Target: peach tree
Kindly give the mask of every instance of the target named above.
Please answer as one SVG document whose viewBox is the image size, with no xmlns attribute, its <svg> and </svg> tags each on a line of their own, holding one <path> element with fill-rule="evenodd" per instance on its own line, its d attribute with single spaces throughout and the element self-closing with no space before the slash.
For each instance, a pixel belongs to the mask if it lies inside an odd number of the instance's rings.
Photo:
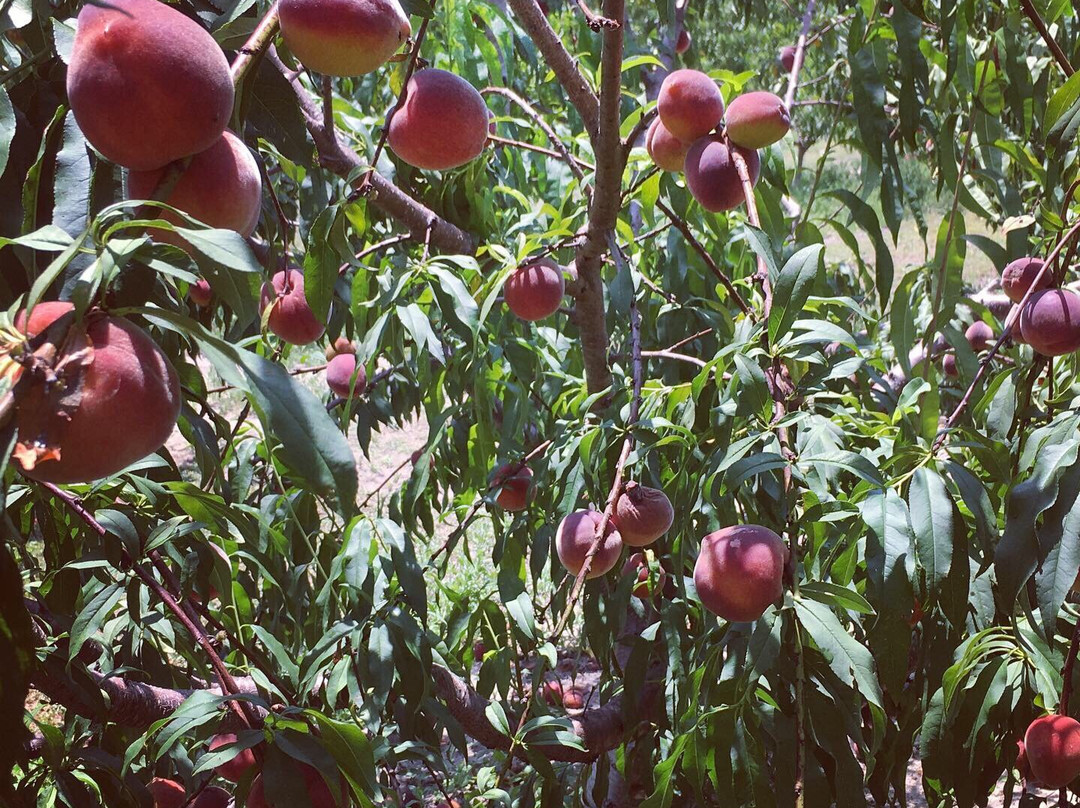
<svg viewBox="0 0 1080 808">
<path fill-rule="evenodd" d="M 801 8 L 760 0 L 595 0 L 309 0 L 9 2 L 0 11 L 0 292 L 0 660 L 0 805 L 224 806 L 846 806 L 906 804 L 910 778 L 933 806 L 1074 804 L 1080 793 L 1080 729 L 1072 699 L 1080 634 L 1080 417 L 1076 412 L 1080 298 L 1071 287 L 1077 247 L 1080 20 L 1065 0 L 808 0 Z M 388 453 L 392 475 L 357 474 Z"/>
</svg>

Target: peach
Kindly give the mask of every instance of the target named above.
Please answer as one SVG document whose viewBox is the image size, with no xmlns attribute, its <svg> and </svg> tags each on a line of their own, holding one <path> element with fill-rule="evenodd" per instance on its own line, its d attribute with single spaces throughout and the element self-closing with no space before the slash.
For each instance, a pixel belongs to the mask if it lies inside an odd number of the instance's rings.
<svg viewBox="0 0 1080 808">
<path fill-rule="evenodd" d="M 1034 780 L 1027 757 L 1024 742 L 1022 741 L 1017 741 L 1017 755 L 1015 763 L 1015 768 L 1019 773 L 1022 780 L 1027 781 Z"/>
<path fill-rule="evenodd" d="M 19 433 L 16 455 L 27 476 L 40 481 L 61 484 L 87 482 L 114 474 L 161 448 L 171 433 L 179 415 L 181 400 L 178 378 L 168 359 L 147 333 L 128 321 L 92 311 L 84 317 L 86 335 L 94 350 L 91 362 L 81 373 L 81 398 L 70 416 L 29 404 L 20 407 L 16 417 Z M 48 302 L 35 305 L 28 322 L 24 312 L 17 314 L 15 326 L 31 337 L 48 328 L 54 321 L 73 310 L 71 303 Z M 31 403 L 44 392 L 31 389 Z M 49 449 L 58 449 L 58 458 Z"/>
<path fill-rule="evenodd" d="M 306 345 L 318 339 L 326 328 L 315 316 L 307 302 L 304 292 L 304 277 L 302 272 L 294 268 L 290 269 L 276 273 L 269 284 L 264 284 L 261 297 L 261 311 L 271 308 L 267 320 L 267 328 L 284 341 L 294 345 Z"/>
<path fill-rule="evenodd" d="M 1019 326 L 1024 340 L 1036 351 L 1047 356 L 1058 356 L 1068 354 L 1080 348 L 1080 296 L 1070 290 L 1050 289 L 1035 293 L 1021 312 L 1019 320 Z"/>
<path fill-rule="evenodd" d="M 222 134 L 232 113 L 234 93 L 228 62 L 219 46 L 201 25 L 163 2 L 152 0 L 113 0 L 100 4 L 84 4 L 78 16 L 78 26 L 67 72 L 67 95 L 75 118 L 88 141 L 108 160 L 133 170 L 152 170 L 209 148 Z"/>
<path fill-rule="evenodd" d="M 978 352 L 983 350 L 990 346 L 994 340 L 995 336 L 993 330 L 986 322 L 980 320 L 975 322 L 965 330 L 965 337 L 973 351 Z"/>
<path fill-rule="evenodd" d="M 633 575 L 639 583 L 635 585 L 631 594 L 641 600 L 647 600 L 656 594 L 662 592 L 667 580 L 667 575 L 663 567 L 659 567 L 659 572 L 654 580 L 650 580 L 652 572 L 644 553 L 636 552 L 629 557 L 622 570 L 624 576 Z"/>
<path fill-rule="evenodd" d="M 671 528 L 674 518 L 674 512 L 671 502 L 663 491 L 643 486 L 631 481 L 626 484 L 622 493 L 616 503 L 612 518 L 625 544 L 632 547 L 643 547 L 653 543 Z"/>
<path fill-rule="evenodd" d="M 714 212 L 731 210 L 744 203 L 745 197 L 739 174 L 732 156 L 732 147 L 719 136 L 715 135 L 699 139 L 692 145 L 687 155 L 685 166 L 687 185 L 691 193 L 705 209 Z M 756 151 L 736 147 L 745 160 L 752 184 L 756 184 L 760 174 L 760 161 Z"/>
<path fill-rule="evenodd" d="M 351 353 L 355 352 L 355 345 L 345 337 L 339 337 L 325 349 L 325 356 L 328 362 L 336 356 L 340 354 Z"/>
<path fill-rule="evenodd" d="M 342 398 L 358 398 L 362 396 L 366 388 L 366 370 L 363 364 L 358 364 L 354 353 L 343 353 L 335 356 L 327 363 L 326 374 L 327 385 L 335 395 Z"/>
<path fill-rule="evenodd" d="M 563 698 L 563 688 L 559 679 L 548 679 L 544 681 L 541 691 L 541 698 L 548 704 L 552 706 L 558 706 L 562 704 Z"/>
<path fill-rule="evenodd" d="M 388 143 L 393 152 L 406 163 L 420 169 L 441 170 L 456 168 L 473 160 L 482 153 L 488 138 L 488 109 L 482 96 L 467 81 L 448 71 L 430 68 L 415 73 L 408 82 L 406 102 L 390 121 Z"/>
<path fill-rule="evenodd" d="M 181 784 L 171 779 L 154 777 L 147 787 L 154 801 L 154 808 L 179 808 L 186 802 L 186 791 Z"/>
<path fill-rule="evenodd" d="M 689 32 L 685 28 L 680 30 L 676 43 L 675 50 L 676 54 L 681 55 L 687 52 L 691 46 L 692 42 L 692 38 Z"/>
<path fill-rule="evenodd" d="M 347 785 L 343 779 L 340 784 L 340 798 L 336 800 L 334 795 L 319 770 L 307 764 L 294 761 L 295 767 L 299 768 L 308 796 L 310 808 L 337 808 L 349 805 Z M 261 773 L 253 780 L 245 808 L 270 808 L 266 798 Z"/>
<path fill-rule="evenodd" d="M 646 135 L 646 148 L 655 165 L 663 170 L 680 173 L 684 171 L 685 159 L 690 146 L 674 137 L 663 124 L 658 117 L 651 125 Z"/>
<path fill-rule="evenodd" d="M 942 362 L 943 371 L 947 378 L 956 378 L 960 375 L 955 354 L 950 353 L 945 355 L 944 356 Z"/>
<path fill-rule="evenodd" d="M 575 687 L 571 687 L 564 690 L 562 701 L 562 706 L 568 710 L 582 710 L 585 704 L 584 699 L 584 695 L 580 689 Z"/>
<path fill-rule="evenodd" d="M 1059 715 L 1048 715 L 1033 721 L 1026 731 L 1024 739 L 1024 751 L 1031 771 L 1035 778 L 1049 788 L 1054 789 L 1063 788 L 1080 775 L 1080 723 L 1071 717 Z"/>
<path fill-rule="evenodd" d="M 545 257 L 535 262 L 520 267 L 506 279 L 503 290 L 506 303 L 513 313 L 522 319 L 531 322 L 539 321 L 557 312 L 561 306 L 565 292 L 565 281 L 561 267 L 553 260 Z"/>
<path fill-rule="evenodd" d="M 781 140 L 788 132 L 791 124 L 789 112 L 781 99 L 772 93 L 761 91 L 744 93 L 730 102 L 725 115 L 726 132 L 730 140 L 738 146 L 750 149 L 758 149 L 766 147 Z"/>
<path fill-rule="evenodd" d="M 784 46 L 779 50 L 778 59 L 784 71 L 789 72 L 793 70 L 795 61 L 796 49 L 794 46 Z"/>
<path fill-rule="evenodd" d="M 212 146 L 194 156 L 170 193 L 162 201 L 210 227 L 233 230 L 246 237 L 254 232 L 260 216 L 262 187 L 258 164 L 245 144 L 231 132 L 227 131 Z M 151 199 L 165 173 L 165 168 L 146 171 L 130 171 L 127 178 L 128 197 L 132 199 Z M 182 227 L 191 227 L 173 212 L 161 208 L 148 208 L 144 213 Z M 158 228 L 149 231 L 155 240 L 183 247 L 184 240 L 176 233 Z"/>
<path fill-rule="evenodd" d="M 522 467 L 511 473 L 512 465 L 502 465 L 496 471 L 493 478 L 493 484 L 501 487 L 495 503 L 505 510 L 513 512 L 521 511 L 526 509 L 530 500 L 530 491 L 533 472 L 527 467 Z"/>
<path fill-rule="evenodd" d="M 212 786 L 203 790 L 190 804 L 190 808 L 228 808 L 232 801 L 232 796 L 224 789 L 216 786 Z"/>
<path fill-rule="evenodd" d="M 556 548 L 559 559 L 571 575 L 577 576 L 584 565 L 587 554 L 595 539 L 603 515 L 597 511 L 581 510 L 567 515 L 560 524 L 556 534 Z M 604 537 L 597 549 L 586 577 L 590 579 L 601 577 L 614 568 L 621 554 L 623 544 L 619 532 L 610 521 L 606 527 Z"/>
<path fill-rule="evenodd" d="M 205 308 L 209 306 L 212 300 L 212 291 L 208 282 L 204 279 L 199 279 L 196 283 L 190 286 L 188 290 L 188 298 L 196 305 L 200 307 Z"/>
<path fill-rule="evenodd" d="M 289 49 L 309 70 L 333 76 L 355 76 L 370 73 L 385 64 L 411 34 L 411 24 L 397 0 L 281 0 L 279 7 L 281 35 Z"/>
<path fill-rule="evenodd" d="M 722 95 L 716 83 L 706 74 L 696 70 L 681 69 L 668 74 L 660 89 L 657 104 L 659 116 L 667 130 L 675 137 L 684 142 L 691 143 L 713 131 L 724 118 L 724 104 Z"/>
<path fill-rule="evenodd" d="M 754 621 L 760 617 L 768 606 L 780 598 L 783 590 L 783 573 L 787 554 L 785 545 L 778 535 L 766 527 L 755 525 L 738 525 L 713 532 L 704 538 L 694 570 L 694 579 L 699 598 L 705 607 L 725 620 L 736 622 Z"/>
<path fill-rule="evenodd" d="M 1019 303 L 1032 285 L 1045 263 L 1042 259 L 1031 257 L 1022 257 L 1009 263 L 1003 271 L 1001 281 L 1003 291 L 1012 302 Z M 1036 288 L 1036 292 L 1053 287 L 1053 274 L 1048 270 L 1043 275 Z"/>
<path fill-rule="evenodd" d="M 252 749 L 248 748 L 239 752 L 230 760 L 217 766 L 215 770 L 219 776 L 234 783 L 239 782 L 247 772 L 251 768 L 257 763 Z M 236 735 L 231 733 L 221 733 L 213 737 L 209 743 L 208 750 L 212 752 L 224 746 L 235 744 L 238 740 Z"/>
</svg>

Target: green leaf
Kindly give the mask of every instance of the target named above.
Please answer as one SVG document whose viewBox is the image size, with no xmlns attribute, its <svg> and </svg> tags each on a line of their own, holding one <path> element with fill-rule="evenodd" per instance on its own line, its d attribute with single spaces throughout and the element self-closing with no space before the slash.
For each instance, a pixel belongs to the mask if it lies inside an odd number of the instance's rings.
<svg viewBox="0 0 1080 808">
<path fill-rule="evenodd" d="M 826 194 L 839 200 L 846 206 L 856 222 L 872 240 L 874 246 L 877 290 L 882 310 L 887 309 L 892 293 L 894 268 L 892 255 L 882 233 L 877 215 L 868 204 L 846 189 L 837 189 Z"/>
<path fill-rule="evenodd" d="M 814 283 L 822 266 L 823 245 L 818 244 L 802 248 L 789 259 L 780 273 L 773 290 L 773 304 L 768 323 L 769 339 L 771 344 L 775 344 L 780 337 L 784 335 L 801 312 L 813 289 Z"/>
<path fill-rule="evenodd" d="M 860 693 L 873 704 L 880 707 L 882 703 L 882 695 L 876 674 L 874 660 L 868 649 L 856 640 L 847 630 L 828 606 L 811 600 L 797 599 L 795 606 L 800 623 L 825 656 L 832 670 L 845 684 L 858 686 Z"/>
<path fill-rule="evenodd" d="M 34 653 L 35 642 L 32 633 L 30 617 L 26 608 L 20 571 L 5 542 L 0 540 L 0 657 L 3 661 L 3 674 L 0 678 L 0 783 L 7 781 L 14 765 L 25 758 L 23 743 L 27 733 L 24 722 L 24 709 L 28 692 L 30 671 L 36 663 Z"/>
<path fill-rule="evenodd" d="M 311 226 L 308 236 L 304 261 L 304 295 L 316 318 L 323 323 L 327 321 L 342 258 L 335 248 L 335 241 L 344 239 L 344 222 L 339 205 L 333 205 L 321 211 Z M 335 238 L 335 231 L 340 231 L 339 238 Z"/>
<path fill-rule="evenodd" d="M 99 588 L 91 599 L 85 605 L 77 616 L 71 628 L 69 647 L 69 660 L 75 659 L 88 639 L 101 630 L 108 617 L 124 597 L 126 590 L 121 583 L 110 583 Z"/>
<path fill-rule="evenodd" d="M 911 482 L 908 499 L 911 523 L 916 542 L 916 557 L 925 574 L 928 594 L 934 595 L 950 571 L 953 553 L 953 535 L 954 505 L 943 480 L 935 471 L 922 466 L 915 473 Z"/>
<path fill-rule="evenodd" d="M 315 720 L 320 730 L 322 741 L 355 791 L 371 797 L 376 796 L 378 790 L 374 756 L 371 744 L 363 730 L 355 724 L 331 719 L 314 710 L 304 711 Z"/>
<path fill-rule="evenodd" d="M 1058 612 L 1080 571 L 1080 468 L 1073 467 L 1061 478 L 1057 500 L 1051 507 L 1042 514 L 1037 532 L 1039 548 L 1044 557 L 1035 574 L 1036 591 L 1044 637 L 1052 641 L 1056 629 Z"/>
<path fill-rule="evenodd" d="M 1052 154 L 1063 145 L 1074 141 L 1080 124 L 1080 73 L 1074 73 L 1052 96 L 1046 106 L 1043 123 L 1043 127 L 1047 134 L 1047 143 Z"/>
<path fill-rule="evenodd" d="M 14 109 L 6 91 L 0 86 L 0 176 L 6 168 L 9 157 L 11 144 L 16 130 L 16 119 Z"/>
<path fill-rule="evenodd" d="M 800 593 L 829 606 L 858 612 L 862 614 L 873 615 L 875 611 L 869 602 L 854 590 L 827 581 L 813 581 L 800 585 Z"/>
</svg>

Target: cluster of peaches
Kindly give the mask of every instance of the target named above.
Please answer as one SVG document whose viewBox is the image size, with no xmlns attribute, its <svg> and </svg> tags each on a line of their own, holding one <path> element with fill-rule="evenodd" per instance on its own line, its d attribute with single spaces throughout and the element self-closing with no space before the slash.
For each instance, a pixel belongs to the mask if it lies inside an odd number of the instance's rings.
<svg viewBox="0 0 1080 808">
<path fill-rule="evenodd" d="M 789 556 L 788 548 L 774 531 L 760 525 L 740 525 L 721 529 L 704 537 L 694 569 L 695 588 L 703 606 L 728 621 L 755 621 L 782 595 L 784 572 Z M 667 578 L 665 569 L 646 557 L 644 550 L 664 535 L 674 523 L 674 509 L 665 492 L 628 481 L 617 501 L 585 576 L 590 579 L 602 577 L 616 567 L 625 546 L 635 549 L 622 568 L 622 576 L 634 576 L 633 596 L 645 600 L 663 591 Z M 556 550 L 559 560 L 570 575 L 578 576 L 603 522 L 603 514 L 595 510 L 578 510 L 564 517 L 556 532 Z M 533 476 L 529 467 L 518 465 L 501 466 L 494 474 L 494 483 L 500 488 L 495 502 L 505 510 L 513 512 L 525 510 L 529 503 Z"/>
<path fill-rule="evenodd" d="M 1061 356 L 1080 350 L 1080 295 L 1070 289 L 1055 287 L 1054 273 L 1039 258 L 1025 257 L 1013 261 L 1004 269 L 1001 280 L 1003 292 L 1016 304 L 1021 303 L 1028 290 L 1034 287 L 1034 291 L 1021 311 L 1017 326 L 1012 329 L 1013 341 L 1029 345 L 1043 356 Z"/>
<path fill-rule="evenodd" d="M 654 163 L 662 170 L 685 173 L 687 187 L 698 202 L 709 211 L 718 212 L 734 209 L 746 199 L 737 161 L 743 160 L 750 184 L 756 184 L 761 169 L 758 150 L 778 142 L 790 130 L 790 116 L 784 102 L 772 93 L 759 91 L 738 95 L 726 108 L 719 86 L 707 75 L 697 70 L 681 69 L 668 75 L 661 87 L 657 102 L 658 117 L 652 124 L 646 136 L 647 149 Z"/>
</svg>

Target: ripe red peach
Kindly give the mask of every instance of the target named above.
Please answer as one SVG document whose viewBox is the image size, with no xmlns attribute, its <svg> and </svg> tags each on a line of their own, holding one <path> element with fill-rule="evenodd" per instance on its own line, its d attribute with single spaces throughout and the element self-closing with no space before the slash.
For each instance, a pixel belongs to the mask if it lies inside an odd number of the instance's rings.
<svg viewBox="0 0 1080 808">
<path fill-rule="evenodd" d="M 220 47 L 201 25 L 165 3 L 154 0 L 111 0 L 107 3 L 82 5 L 67 74 L 67 95 L 73 114 L 87 140 L 107 159 L 132 170 L 152 170 L 209 148 L 221 135 L 233 111 L 234 90 L 227 61 Z"/>
<path fill-rule="evenodd" d="M 732 210 L 745 202 L 745 196 L 737 168 L 732 156 L 732 147 L 719 136 L 709 136 L 700 139 L 693 144 L 688 152 L 685 165 L 687 185 L 692 194 L 705 209 L 714 212 Z M 751 183 L 756 184 L 760 174 L 760 161 L 756 151 L 735 147 L 745 160 Z"/>
<path fill-rule="evenodd" d="M 531 322 L 542 320 L 558 311 L 565 295 L 565 281 L 561 267 L 551 259 L 546 257 L 516 269 L 505 281 L 503 292 L 506 303 L 513 313 L 522 319 Z"/>
<path fill-rule="evenodd" d="M 522 467 L 510 473 L 511 465 L 502 465 L 496 471 L 493 478 L 494 485 L 501 485 L 501 489 L 496 498 L 496 504 L 505 510 L 513 512 L 521 511 L 526 509 L 530 500 L 532 472 L 528 467 Z"/>
<path fill-rule="evenodd" d="M 1009 263 L 1003 271 L 1001 281 L 1003 291 L 1010 300 L 1015 303 L 1020 303 L 1026 292 L 1034 283 L 1045 262 L 1041 259 L 1033 257 L 1022 257 Z M 1048 270 L 1042 276 L 1036 288 L 1036 292 L 1053 286 L 1053 274 Z"/>
<path fill-rule="evenodd" d="M 629 575 L 634 576 L 638 582 L 632 590 L 632 595 L 642 600 L 648 600 L 654 595 L 662 592 L 667 580 L 667 573 L 661 566 L 655 580 L 650 580 L 652 572 L 644 553 L 636 552 L 629 557 L 622 570 L 624 576 Z"/>
<path fill-rule="evenodd" d="M 584 565 L 587 553 L 593 543 L 603 515 L 597 511 L 581 510 L 567 515 L 560 524 L 556 534 L 556 548 L 559 559 L 570 574 L 576 576 Z M 621 554 L 623 544 L 619 532 L 610 521 L 606 527 L 604 536 L 592 560 L 589 571 L 586 577 L 590 579 L 603 576 L 615 566 Z"/>
<path fill-rule="evenodd" d="M 947 378 L 956 378 L 960 375 L 956 357 L 952 352 L 944 355 L 942 362 L 943 371 Z"/>
<path fill-rule="evenodd" d="M 229 130 L 212 145 L 194 156 L 170 193 L 162 201 L 211 227 L 236 231 L 246 237 L 254 232 L 260 216 L 262 186 L 258 164 L 245 144 Z M 165 173 L 165 168 L 146 171 L 132 171 L 128 173 L 128 197 L 132 199 L 151 199 Z M 146 211 L 147 216 L 163 219 L 177 226 L 191 227 L 170 210 L 153 208 Z M 174 232 L 154 227 L 150 232 L 155 240 L 181 246 L 185 241 Z"/>
<path fill-rule="evenodd" d="M 791 72 L 794 67 L 796 52 L 795 46 L 785 46 L 780 49 L 778 57 L 780 64 L 785 72 Z"/>
<path fill-rule="evenodd" d="M 674 512 L 671 502 L 663 491 L 643 486 L 631 481 L 626 484 L 623 492 L 617 501 L 612 520 L 626 545 L 633 547 L 643 547 L 653 543 L 669 530 L 674 520 Z"/>
<path fill-rule="evenodd" d="M 409 79 L 406 102 L 390 121 L 388 143 L 393 152 L 406 163 L 420 169 L 439 170 L 452 169 L 472 161 L 482 153 L 489 137 L 488 109 L 483 98 L 472 85 L 457 75 L 440 69 L 429 68 L 416 73 Z"/>
<path fill-rule="evenodd" d="M 70 418 L 33 406 L 20 406 L 16 418 L 19 434 L 16 455 L 28 477 L 41 481 L 61 484 L 87 482 L 114 474 L 159 449 L 170 436 L 179 414 L 181 401 L 178 377 L 167 357 L 145 331 L 124 319 L 112 317 L 99 312 L 89 312 L 84 319 L 86 334 L 93 349 L 92 361 L 81 373 L 81 396 Z M 23 311 L 16 316 L 15 327 L 32 337 L 47 329 L 56 320 L 73 310 L 72 303 L 46 302 L 35 306 L 28 321 Z M 51 453 L 42 454 L 46 447 L 59 449 L 59 458 L 51 458 Z"/>
<path fill-rule="evenodd" d="M 722 95 L 716 83 L 706 74 L 696 70 L 681 69 L 668 74 L 660 89 L 657 104 L 659 116 L 670 133 L 683 142 L 691 143 L 713 131 L 724 118 L 724 104 Z"/>
<path fill-rule="evenodd" d="M 783 573 L 787 554 L 785 545 L 778 535 L 766 527 L 755 525 L 740 525 L 722 529 L 706 536 L 703 540 L 694 571 L 694 579 L 699 598 L 705 607 L 725 620 L 736 622 L 755 621 L 762 615 L 768 606 L 780 598 L 783 591 Z"/>
<path fill-rule="evenodd" d="M 387 62 L 411 34 L 410 22 L 397 0 L 281 0 L 279 7 L 281 35 L 292 53 L 310 70 L 331 76 L 356 76 L 372 72 Z"/>
<path fill-rule="evenodd" d="M 667 129 L 658 117 L 653 121 L 646 135 L 646 148 L 654 163 L 663 170 L 673 172 L 682 173 L 684 169 L 685 159 L 690 146 L 676 138 Z"/>
<path fill-rule="evenodd" d="M 1080 296 L 1068 289 L 1049 289 L 1035 293 L 1021 312 L 1019 326 L 1024 340 L 1036 351 L 1047 356 L 1058 356 L 1068 354 L 1080 349 Z"/>
<path fill-rule="evenodd" d="M 688 51 L 692 43 L 692 38 L 689 32 L 684 28 L 680 30 L 676 43 L 675 50 L 676 54 L 681 55 Z"/>
<path fill-rule="evenodd" d="M 155 777 L 146 788 L 154 799 L 154 808 L 179 808 L 187 799 L 187 793 L 182 785 L 175 781 L 164 777 Z"/>
<path fill-rule="evenodd" d="M 212 300 L 212 291 L 208 282 L 204 279 L 199 279 L 196 283 L 190 286 L 188 290 L 188 297 L 194 304 L 202 308 L 208 307 Z"/>
<path fill-rule="evenodd" d="M 992 328 L 985 322 L 981 320 L 977 320 L 965 330 L 965 337 L 973 351 L 978 352 L 988 348 L 994 340 L 995 336 Z"/>
<path fill-rule="evenodd" d="M 348 805 L 348 792 L 346 782 L 342 780 L 340 786 L 340 796 L 337 800 L 319 770 L 307 764 L 294 762 L 299 768 L 306 788 L 309 802 L 311 808 L 337 808 Z M 269 808 L 269 804 L 266 799 L 261 773 L 253 780 L 247 801 L 246 808 Z"/>
<path fill-rule="evenodd" d="M 366 390 L 366 370 L 363 364 L 358 365 L 355 354 L 350 352 L 336 355 L 328 362 L 326 370 L 326 378 L 328 386 L 335 395 L 341 398 L 360 398 Z"/>
<path fill-rule="evenodd" d="M 271 307 L 267 320 L 267 328 L 284 341 L 294 345 L 306 345 L 318 339 L 325 330 L 325 325 L 316 318 L 307 302 L 304 292 L 304 274 L 296 269 L 290 268 L 276 273 L 269 284 L 264 284 L 261 297 L 261 312 Z M 286 289 L 286 277 L 290 288 Z"/>
<path fill-rule="evenodd" d="M 782 139 L 789 132 L 791 123 L 789 112 L 781 99 L 772 93 L 761 91 L 744 93 L 732 100 L 727 109 L 725 119 L 727 135 L 734 144 L 749 149 L 758 149 L 766 147 Z"/>
<path fill-rule="evenodd" d="M 339 337 L 332 343 L 325 348 L 325 356 L 328 362 L 339 354 L 355 352 L 355 347 L 351 341 L 344 337 Z"/>
<path fill-rule="evenodd" d="M 1051 789 L 1063 788 L 1080 775 L 1080 723 L 1071 717 L 1059 715 L 1049 715 L 1035 720 L 1029 725 L 1024 738 L 1024 751 L 1032 773 L 1036 779 Z"/>
<path fill-rule="evenodd" d="M 221 764 L 215 768 L 216 773 L 223 778 L 234 783 L 239 782 L 249 770 L 257 763 L 252 749 L 247 748 L 225 763 Z M 230 733 L 221 733 L 213 737 L 209 743 L 208 749 L 211 753 L 220 748 L 237 742 L 237 735 Z"/>
<path fill-rule="evenodd" d="M 562 701 L 562 706 L 567 710 L 581 710 L 585 707 L 584 695 L 580 689 L 576 687 L 571 687 L 564 689 Z"/>
</svg>

